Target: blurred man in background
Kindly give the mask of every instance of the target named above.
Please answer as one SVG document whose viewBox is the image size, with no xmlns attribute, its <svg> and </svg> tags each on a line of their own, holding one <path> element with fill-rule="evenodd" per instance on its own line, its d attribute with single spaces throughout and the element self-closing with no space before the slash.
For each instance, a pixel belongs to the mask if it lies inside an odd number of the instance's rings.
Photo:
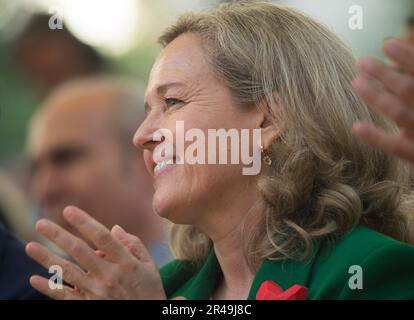
<svg viewBox="0 0 414 320">
<path fill-rule="evenodd" d="M 138 236 L 145 244 L 158 265 L 162 265 L 170 259 L 170 253 L 165 240 L 165 222 L 153 212 L 151 207 L 153 190 L 152 181 L 145 167 L 141 152 L 133 147 L 132 140 L 134 131 L 144 119 L 143 96 L 138 87 L 128 85 L 119 80 L 100 77 L 72 81 L 63 85 L 52 92 L 41 109 L 35 114 L 30 127 L 27 148 L 32 163 L 30 189 L 32 196 L 40 206 L 46 217 L 58 223 L 70 231 L 74 232 L 62 217 L 62 209 L 68 205 L 75 205 L 85 210 L 95 218 L 109 228 L 117 224 L 130 233 Z"/>
<path fill-rule="evenodd" d="M 20 187 L 23 183 L 24 178 L 21 174 L 24 164 L 20 157 L 25 141 L 25 132 L 29 119 L 39 104 L 54 87 L 70 79 L 101 74 L 110 68 L 111 63 L 93 47 L 76 38 L 64 23 L 61 28 L 51 29 L 48 21 L 55 21 L 53 17 L 45 13 L 33 13 L 24 25 L 23 29 L 13 33 L 6 42 L 2 42 L 2 27 L 5 23 L 1 18 L 7 14 L 7 1 L 0 1 L 0 105 L 1 112 L 0 123 L 0 164 Z M 24 17 L 15 17 L 15 21 L 23 21 L 25 14 L 21 14 Z M 17 7 L 24 4 L 19 1 L 13 1 Z M 35 1 L 29 1 L 28 6 Z M 7 21 L 11 22 L 12 18 L 8 18 Z M 15 24 L 20 26 L 22 22 Z"/>
<path fill-rule="evenodd" d="M 92 48 L 79 40 L 65 27 L 61 29 L 51 29 L 49 25 L 50 16 L 45 14 L 36 14 L 31 19 L 24 29 L 13 43 L 15 61 L 25 75 L 38 87 L 46 93 L 54 87 L 68 80 L 76 77 L 87 76 L 102 72 L 104 68 L 103 58 Z"/>
</svg>

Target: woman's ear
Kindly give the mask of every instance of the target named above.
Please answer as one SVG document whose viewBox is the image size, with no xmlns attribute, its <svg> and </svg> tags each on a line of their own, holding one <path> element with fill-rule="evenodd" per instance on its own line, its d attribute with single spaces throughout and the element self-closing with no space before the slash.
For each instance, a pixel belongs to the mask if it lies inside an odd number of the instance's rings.
<svg viewBox="0 0 414 320">
<path fill-rule="evenodd" d="M 279 127 L 269 121 L 264 121 L 263 126 L 261 131 L 262 135 L 261 140 L 262 138 L 262 143 L 264 150 L 267 150 L 271 146 L 273 142 L 277 140 L 281 134 L 281 131 Z"/>
<path fill-rule="evenodd" d="M 281 125 L 277 124 L 271 114 L 272 110 L 268 104 L 267 99 L 263 98 L 260 102 L 258 108 L 261 112 L 259 128 L 261 129 L 261 140 L 264 150 L 267 150 L 273 142 L 277 140 L 281 134 L 282 130 L 281 129 Z"/>
</svg>

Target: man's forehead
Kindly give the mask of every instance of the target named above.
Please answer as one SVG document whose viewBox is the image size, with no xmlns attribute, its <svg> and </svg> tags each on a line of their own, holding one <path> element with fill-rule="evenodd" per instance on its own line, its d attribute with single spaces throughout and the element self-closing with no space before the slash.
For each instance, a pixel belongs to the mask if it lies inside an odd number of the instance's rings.
<svg viewBox="0 0 414 320">
<path fill-rule="evenodd" d="M 100 108 L 94 108 L 93 105 L 85 105 L 85 108 L 64 109 L 60 112 L 55 112 L 45 115 L 44 118 L 40 118 L 34 131 L 37 131 L 39 135 L 46 135 L 44 139 L 49 139 L 53 136 L 61 136 L 74 137 L 92 135 L 99 131 L 105 131 L 109 129 L 110 115 Z"/>
<path fill-rule="evenodd" d="M 31 130 L 28 142 L 28 151 L 33 155 L 40 155 L 51 152 L 52 150 L 69 145 L 87 145 L 94 135 L 93 129 L 87 131 L 83 124 L 68 121 L 60 123 L 51 121 L 46 121 L 42 122 L 38 122 Z"/>
<path fill-rule="evenodd" d="M 81 116 L 99 112 L 101 114 L 109 110 L 116 96 L 112 92 L 104 91 L 89 91 L 86 90 L 78 92 L 71 92 L 69 91 L 52 98 L 42 109 L 41 115 L 58 118 L 61 116 L 75 116 L 79 115 Z"/>
<path fill-rule="evenodd" d="M 43 153 L 48 151 L 61 145 L 71 145 L 78 144 L 80 145 L 98 143 L 101 141 L 108 140 L 108 136 L 112 134 L 112 127 L 110 127 L 110 115 L 104 112 L 99 108 L 86 107 L 84 108 L 65 108 L 58 110 L 52 110 L 48 113 L 41 114 L 36 118 L 32 124 L 28 139 L 28 148 L 31 153 Z"/>
</svg>

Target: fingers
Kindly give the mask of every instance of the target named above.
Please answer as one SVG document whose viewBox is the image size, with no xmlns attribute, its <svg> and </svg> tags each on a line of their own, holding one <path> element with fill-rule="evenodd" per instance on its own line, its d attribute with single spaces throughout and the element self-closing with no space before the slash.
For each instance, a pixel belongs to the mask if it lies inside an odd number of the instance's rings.
<svg viewBox="0 0 414 320">
<path fill-rule="evenodd" d="M 400 99 L 386 91 L 382 91 L 374 87 L 374 85 L 365 77 L 360 76 L 354 80 L 353 85 L 354 89 L 370 106 L 391 119 L 401 128 L 405 128 L 407 133 L 414 133 L 414 129 L 413 125 L 414 121 L 414 111 L 402 104 Z"/>
<path fill-rule="evenodd" d="M 398 97 L 408 106 L 414 111 L 414 77 L 402 73 L 389 66 L 386 65 L 372 58 L 364 58 L 359 61 L 358 66 L 361 71 L 378 80 L 383 84 L 385 88 Z"/>
<path fill-rule="evenodd" d="M 363 99 L 369 105 L 395 122 L 400 127 L 400 135 L 396 136 L 389 135 L 370 124 L 358 123 L 354 124 L 354 132 L 363 140 L 367 143 L 380 149 L 389 154 L 396 155 L 410 162 L 414 168 L 414 46 L 402 41 L 394 40 L 385 41 L 384 48 L 385 54 L 395 62 L 398 71 L 393 67 L 385 65 L 371 58 L 362 59 L 358 65 L 360 70 L 366 76 L 360 75 L 353 83 L 354 89 Z M 370 79 L 378 80 L 382 84 L 383 88 L 379 88 L 373 84 Z"/>
<path fill-rule="evenodd" d="M 412 57 L 414 56 L 414 46 L 406 42 L 394 39 L 384 42 L 384 51 L 386 55 L 405 71 L 406 71 L 414 75 L 414 61 Z"/>
<path fill-rule="evenodd" d="M 83 211 L 75 207 L 71 206 L 64 209 L 63 215 L 66 220 L 82 234 L 85 238 L 90 240 L 97 248 L 105 253 L 108 260 L 113 261 L 119 261 L 127 256 L 127 251 L 112 235 L 108 229 Z"/>
<path fill-rule="evenodd" d="M 142 262 L 153 262 L 152 258 L 146 248 L 142 241 L 137 237 L 131 234 L 127 233 L 124 229 L 117 225 L 112 228 L 111 232 L 114 236 L 116 238 L 139 260 Z"/>
<path fill-rule="evenodd" d="M 98 274 L 102 273 L 101 269 L 107 264 L 104 260 L 95 255 L 94 251 L 82 240 L 76 237 L 58 225 L 46 219 L 41 219 L 36 223 L 36 228 L 39 233 L 60 247 L 65 252 L 79 263 L 79 265 L 87 270 Z"/>
<path fill-rule="evenodd" d="M 80 292 L 62 284 L 62 288 L 54 289 L 50 288 L 49 284 L 49 280 L 43 277 L 35 275 L 30 278 L 30 283 L 33 288 L 52 299 L 61 300 L 75 300 L 84 299 Z"/>
<path fill-rule="evenodd" d="M 88 290 L 91 286 L 90 280 L 82 270 L 78 267 L 59 256 L 53 253 L 49 250 L 40 244 L 34 242 L 30 242 L 26 247 L 26 252 L 30 257 L 36 261 L 45 268 L 49 270 L 52 265 L 56 265 L 62 267 L 62 275 L 63 279 L 68 283 L 77 287 L 83 290 Z"/>
<path fill-rule="evenodd" d="M 380 149 L 389 154 L 395 155 L 414 163 L 414 146 L 413 142 L 409 140 L 402 137 L 389 135 L 381 131 L 371 124 L 363 123 L 359 122 L 354 125 L 353 130 L 361 139 L 367 143 L 372 145 Z"/>
</svg>

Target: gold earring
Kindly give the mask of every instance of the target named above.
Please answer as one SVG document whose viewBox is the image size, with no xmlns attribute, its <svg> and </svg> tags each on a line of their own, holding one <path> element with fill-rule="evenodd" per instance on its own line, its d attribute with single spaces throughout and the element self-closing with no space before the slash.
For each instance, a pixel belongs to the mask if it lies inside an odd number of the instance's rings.
<svg viewBox="0 0 414 320">
<path fill-rule="evenodd" d="M 261 148 L 261 152 L 263 156 L 263 160 L 266 165 L 270 166 L 272 163 L 272 161 L 270 157 L 266 151 L 264 150 L 264 146 L 262 145 L 259 147 Z"/>
</svg>

